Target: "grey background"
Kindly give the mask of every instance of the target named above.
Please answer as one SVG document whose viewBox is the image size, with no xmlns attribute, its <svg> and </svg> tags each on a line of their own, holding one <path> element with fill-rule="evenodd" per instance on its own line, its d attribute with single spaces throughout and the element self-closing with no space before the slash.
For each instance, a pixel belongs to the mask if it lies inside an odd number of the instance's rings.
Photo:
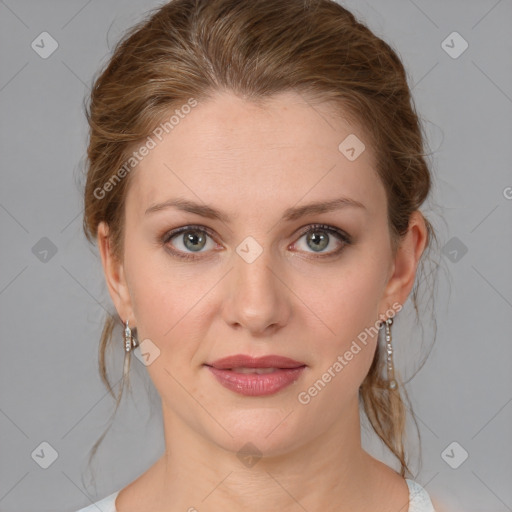
<svg viewBox="0 0 512 512">
<path fill-rule="evenodd" d="M 1 346 L 0 371 L 0 511 L 74 511 L 125 486 L 152 465 L 164 449 L 159 400 L 142 364 L 135 357 L 132 372 L 133 397 L 127 396 L 94 461 L 95 487 L 86 466 L 89 449 L 106 428 L 114 403 L 100 381 L 97 369 L 97 351 L 105 310 L 114 311 L 105 286 L 98 251 L 87 244 L 81 231 L 82 199 L 80 195 L 87 131 L 82 105 L 94 73 L 107 58 L 117 38 L 145 12 L 163 2 L 127 0 L 0 1 L 0 138 L 1 160 L 0 215 L 1 236 L 0 295 Z M 437 338 L 427 362 L 407 386 L 420 427 L 424 460 L 416 478 L 432 495 L 450 505 L 449 510 L 480 511 L 512 511 L 512 375 L 511 368 L 512 292 L 511 280 L 512 154 L 512 4 L 510 0 L 433 1 L 421 0 L 355 1 L 341 2 L 398 51 L 409 73 L 414 98 L 428 135 L 435 181 L 435 207 L 422 209 L 439 230 L 443 251 L 437 256 L 446 272 L 440 274 L 436 304 Z M 395 362 L 405 376 L 413 374 L 415 358 L 402 350 L 410 335 L 405 320 L 394 329 Z M 45 30 L 59 43 L 56 51 L 44 60 L 30 45 Z M 470 45 L 458 58 L 452 58 L 441 45 L 456 30 Z M 111 355 L 111 380 L 116 383 L 122 374 L 122 342 L 119 330 L 119 350 Z M 372 453 L 393 466 L 393 461 L 365 430 L 364 443 Z M 445 449 L 454 441 L 459 444 L 447 453 L 455 462 L 467 450 L 468 458 L 455 470 L 448 464 Z M 39 465 L 54 449 L 58 458 L 45 470 Z M 432 337 L 426 324 L 426 347 Z"/>
</svg>

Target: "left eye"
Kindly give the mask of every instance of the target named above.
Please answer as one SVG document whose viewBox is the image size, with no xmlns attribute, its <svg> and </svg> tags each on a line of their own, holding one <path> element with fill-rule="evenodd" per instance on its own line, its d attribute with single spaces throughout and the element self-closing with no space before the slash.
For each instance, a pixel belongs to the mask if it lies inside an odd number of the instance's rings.
<svg viewBox="0 0 512 512">
<path fill-rule="evenodd" d="M 312 225 L 306 230 L 299 239 L 305 238 L 305 244 L 315 252 L 327 252 L 326 256 L 331 256 L 338 253 L 347 245 L 351 243 L 350 237 L 340 230 L 334 227 L 323 225 Z M 323 250 L 331 245 L 332 237 L 333 236 L 338 239 L 338 243 L 341 243 L 341 248 L 328 251 Z"/>
<path fill-rule="evenodd" d="M 210 250 L 216 246 L 213 240 L 213 233 L 207 228 L 200 226 L 184 226 L 165 234 L 162 238 L 162 243 L 170 245 L 169 249 L 172 254 L 178 258 L 189 259 L 198 258 L 192 253 L 208 252 L 208 239 L 210 239 Z M 298 240 L 294 245 L 304 238 L 307 247 L 311 249 L 315 253 L 323 253 L 313 257 L 325 257 L 332 256 L 339 253 L 347 245 L 351 244 L 351 237 L 337 228 L 326 225 L 310 225 L 307 229 L 302 231 Z M 341 247 L 337 249 L 333 249 L 329 251 L 325 251 L 331 244 L 331 238 L 332 234 L 337 239 Z M 177 245 L 169 243 L 176 238 L 177 240 Z M 205 251 L 201 250 L 206 247 Z M 303 252 L 311 252 L 307 250 Z"/>
</svg>

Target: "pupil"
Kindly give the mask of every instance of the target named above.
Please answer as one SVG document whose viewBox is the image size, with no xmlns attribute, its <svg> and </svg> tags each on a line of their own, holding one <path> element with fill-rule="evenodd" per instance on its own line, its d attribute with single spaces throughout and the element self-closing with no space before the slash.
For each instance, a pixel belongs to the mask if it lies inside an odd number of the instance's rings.
<svg viewBox="0 0 512 512">
<path fill-rule="evenodd" d="M 319 233 L 323 233 L 319 236 L 314 233 L 318 233 L 319 232 L 315 232 L 308 235 L 308 242 L 312 241 L 316 247 L 311 247 L 315 250 L 318 250 L 318 248 L 323 249 L 327 246 L 327 237 L 325 233 L 321 232 Z"/>
<path fill-rule="evenodd" d="M 204 245 L 205 240 L 203 235 L 199 235 L 193 234 L 195 232 L 190 232 L 186 235 L 185 242 L 185 246 L 190 249 L 195 251 L 198 247 L 194 244 L 197 244 L 202 242 L 202 245 L 198 248 L 201 249 Z"/>
</svg>

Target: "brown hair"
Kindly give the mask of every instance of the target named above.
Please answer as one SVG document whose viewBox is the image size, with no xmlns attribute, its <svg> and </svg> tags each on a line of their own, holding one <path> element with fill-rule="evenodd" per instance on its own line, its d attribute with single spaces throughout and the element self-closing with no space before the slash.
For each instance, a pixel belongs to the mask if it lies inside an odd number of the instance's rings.
<svg viewBox="0 0 512 512">
<path fill-rule="evenodd" d="M 111 247 L 114 256 L 122 260 L 124 208 L 126 194 L 131 182 L 131 174 L 117 181 L 107 194 L 98 194 L 130 157 L 132 152 L 173 109 L 187 103 L 191 98 L 200 101 L 211 97 L 220 90 L 230 91 L 251 101 L 259 101 L 278 93 L 292 90 L 312 100 L 333 102 L 342 113 L 360 126 L 375 152 L 378 174 L 386 190 L 390 236 L 394 252 L 407 231 L 411 214 L 419 208 L 428 196 L 431 186 L 431 175 L 425 159 L 422 130 L 409 89 L 405 70 L 395 51 L 344 8 L 332 0 L 173 0 L 149 13 L 147 18 L 131 28 L 119 42 L 105 68 L 95 80 L 86 114 L 90 126 L 83 226 L 88 241 L 94 243 L 99 222 L 108 223 Z M 360 388 L 360 402 L 375 432 L 401 463 L 401 476 L 409 471 L 404 445 L 407 394 L 398 374 L 399 388 L 391 391 L 383 374 L 385 358 L 379 345 L 369 372 Z M 99 361 L 101 377 L 111 394 L 115 396 L 107 377 L 105 351 L 110 342 L 113 329 L 120 319 L 111 314 L 106 319 L 100 342 Z M 117 411 L 129 370 L 129 354 L 125 354 L 125 370 L 116 403 Z M 425 217 L 428 234 L 428 250 L 436 238 L 432 225 Z M 418 317 L 417 297 L 419 280 L 417 276 L 411 298 Z M 423 271 L 425 251 L 418 270 Z M 93 454 L 104 436 L 94 445 Z"/>
</svg>

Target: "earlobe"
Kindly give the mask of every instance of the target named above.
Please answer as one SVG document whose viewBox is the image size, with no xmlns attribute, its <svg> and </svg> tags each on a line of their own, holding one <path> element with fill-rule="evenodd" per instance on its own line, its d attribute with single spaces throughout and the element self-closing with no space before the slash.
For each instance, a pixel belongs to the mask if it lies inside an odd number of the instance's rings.
<svg viewBox="0 0 512 512">
<path fill-rule="evenodd" d="M 108 225 L 104 222 L 99 223 L 97 233 L 97 242 L 106 281 L 110 296 L 114 304 L 119 315 L 123 321 L 133 317 L 132 313 L 131 302 L 125 277 L 123 264 L 114 255 L 110 244 L 109 231 Z"/>
</svg>

